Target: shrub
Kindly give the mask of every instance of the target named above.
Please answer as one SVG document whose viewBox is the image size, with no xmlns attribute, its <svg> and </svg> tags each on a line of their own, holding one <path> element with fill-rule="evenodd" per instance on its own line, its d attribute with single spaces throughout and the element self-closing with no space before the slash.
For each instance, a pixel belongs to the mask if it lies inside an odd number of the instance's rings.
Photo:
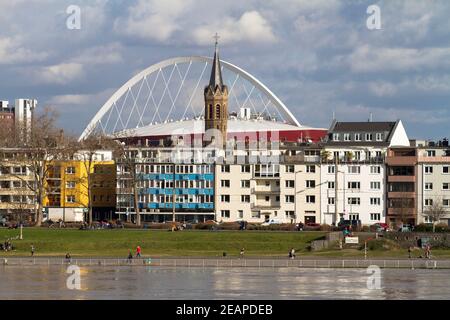
<svg viewBox="0 0 450 320">
<path fill-rule="evenodd" d="M 421 223 L 423 224 L 420 224 L 416 226 L 415 225 L 414 231 L 417 232 L 432 232 L 432 225 L 428 224 L 427 224 Z"/>
<path fill-rule="evenodd" d="M 334 228 L 331 226 L 327 224 L 322 224 L 321 226 L 320 224 L 319 230 L 322 231 L 333 231 Z"/>
<path fill-rule="evenodd" d="M 384 251 L 389 250 L 396 249 L 400 248 L 399 244 L 391 240 L 385 239 L 375 239 L 367 241 L 367 246 L 368 250 L 375 251 Z M 359 248 L 364 251 L 364 244 Z"/>
</svg>

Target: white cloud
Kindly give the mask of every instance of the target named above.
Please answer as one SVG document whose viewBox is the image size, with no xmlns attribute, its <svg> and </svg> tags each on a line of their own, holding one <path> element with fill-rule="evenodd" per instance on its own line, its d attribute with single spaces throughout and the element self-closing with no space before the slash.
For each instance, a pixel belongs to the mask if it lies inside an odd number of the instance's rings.
<svg viewBox="0 0 450 320">
<path fill-rule="evenodd" d="M 450 47 L 417 49 L 411 48 L 379 48 L 368 45 L 364 45 L 355 49 L 347 58 L 348 63 L 354 72 L 370 72 L 393 71 L 410 71 L 421 70 L 427 68 L 441 68 L 450 66 Z"/>
<path fill-rule="evenodd" d="M 177 21 L 179 17 L 190 4 L 191 1 L 187 0 L 167 0 L 163 1 L 153 0 L 139 0 L 135 5 L 129 8 L 128 13 L 128 17 L 125 19 L 120 18 L 115 21 L 114 28 L 116 32 L 130 36 L 148 40 L 165 41 L 169 39 L 173 33 L 181 28 Z"/>
<path fill-rule="evenodd" d="M 22 41 L 18 38 L 4 37 L 6 38 L 0 38 L 0 64 L 8 64 L 27 63 L 41 61 L 45 59 L 49 55 L 45 52 L 40 52 L 36 51 L 23 47 Z"/>
<path fill-rule="evenodd" d="M 56 65 L 43 67 L 39 67 L 32 70 L 33 77 L 37 83 L 43 82 L 49 84 L 67 84 L 73 81 L 81 78 L 84 74 L 84 69 L 82 65 L 78 63 L 63 63 Z"/>
<path fill-rule="evenodd" d="M 221 43 L 229 43 L 242 42 L 244 41 L 252 43 L 273 43 L 277 41 L 270 24 L 258 11 L 247 11 L 237 20 L 231 17 L 220 18 L 212 23 L 204 25 L 195 29 L 193 32 L 194 41 L 198 44 L 202 45 L 211 44 L 212 40 L 212 34 L 216 31 L 220 33 L 221 39 Z"/>
<path fill-rule="evenodd" d="M 70 61 L 76 63 L 93 65 L 104 64 L 112 64 L 124 61 L 123 60 L 122 53 L 123 48 L 120 43 L 115 42 L 109 44 L 88 48 L 84 50 L 77 56 Z"/>
<path fill-rule="evenodd" d="M 397 91 L 395 85 L 391 83 L 382 81 L 379 81 L 375 82 L 370 82 L 368 86 L 370 92 L 371 92 L 377 96 L 380 97 L 393 96 Z"/>
</svg>

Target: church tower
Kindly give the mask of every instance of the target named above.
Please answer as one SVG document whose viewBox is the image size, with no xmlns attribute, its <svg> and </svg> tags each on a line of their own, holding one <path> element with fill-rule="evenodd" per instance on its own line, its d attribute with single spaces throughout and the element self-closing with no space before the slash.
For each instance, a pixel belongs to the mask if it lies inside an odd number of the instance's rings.
<svg viewBox="0 0 450 320">
<path fill-rule="evenodd" d="M 223 84 L 218 46 L 218 37 L 216 33 L 215 51 L 209 85 L 205 87 L 204 92 L 205 108 L 204 112 L 205 126 L 205 132 L 210 129 L 218 129 L 222 134 L 222 138 L 223 146 L 225 149 L 227 137 L 228 109 L 228 90 L 227 86 Z"/>
</svg>

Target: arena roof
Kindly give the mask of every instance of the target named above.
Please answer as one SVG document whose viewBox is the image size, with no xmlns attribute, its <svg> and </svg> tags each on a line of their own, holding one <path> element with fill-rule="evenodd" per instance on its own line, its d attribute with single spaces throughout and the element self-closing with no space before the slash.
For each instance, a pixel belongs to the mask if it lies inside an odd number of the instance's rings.
<svg viewBox="0 0 450 320">
<path fill-rule="evenodd" d="M 116 134 L 116 137 L 135 137 L 158 136 L 169 136 L 179 134 L 204 134 L 204 119 L 194 119 L 189 120 L 177 121 L 150 125 L 134 129 L 125 130 Z M 313 128 L 305 126 L 297 126 L 279 122 L 264 120 L 250 119 L 252 120 L 234 119 L 230 119 L 228 122 L 228 133 L 258 132 L 281 131 L 291 131 L 314 130 L 327 130 L 320 128 Z"/>
</svg>

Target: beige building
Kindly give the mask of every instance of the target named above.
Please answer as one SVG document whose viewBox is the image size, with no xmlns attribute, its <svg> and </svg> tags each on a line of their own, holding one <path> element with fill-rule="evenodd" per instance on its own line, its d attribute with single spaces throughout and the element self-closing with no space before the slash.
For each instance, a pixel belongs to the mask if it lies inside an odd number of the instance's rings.
<svg viewBox="0 0 450 320">
<path fill-rule="evenodd" d="M 450 225 L 450 149 L 448 145 L 448 141 L 444 140 L 437 143 L 431 142 L 416 142 L 417 146 L 417 190 L 417 223 L 427 223 L 432 222 L 427 212 L 431 206 L 438 207 L 447 213 L 440 218 L 440 223 L 445 223 Z"/>
</svg>

